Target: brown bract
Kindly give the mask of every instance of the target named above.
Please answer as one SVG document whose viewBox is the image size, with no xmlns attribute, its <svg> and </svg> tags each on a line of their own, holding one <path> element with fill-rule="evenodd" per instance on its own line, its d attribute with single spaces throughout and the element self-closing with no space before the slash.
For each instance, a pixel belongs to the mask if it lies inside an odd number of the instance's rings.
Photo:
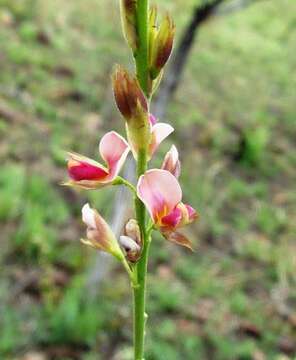
<svg viewBox="0 0 296 360">
<path fill-rule="evenodd" d="M 132 118 L 138 117 L 140 112 L 148 113 L 148 106 L 146 98 L 139 85 L 138 80 L 134 77 L 130 76 L 128 72 L 121 66 L 117 66 L 114 73 L 113 78 L 113 88 L 115 99 L 117 105 L 119 110 L 125 119 L 128 121 Z"/>
</svg>

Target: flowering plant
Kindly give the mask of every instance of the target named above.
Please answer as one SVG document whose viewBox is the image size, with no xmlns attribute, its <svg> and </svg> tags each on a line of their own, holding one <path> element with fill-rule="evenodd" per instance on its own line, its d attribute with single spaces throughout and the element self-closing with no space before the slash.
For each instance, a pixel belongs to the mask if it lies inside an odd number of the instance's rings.
<svg viewBox="0 0 296 360">
<path fill-rule="evenodd" d="M 107 223 L 96 210 L 91 208 L 88 203 L 82 207 L 82 219 L 87 228 L 86 237 L 82 242 L 98 250 L 108 252 L 121 262 L 129 275 L 134 295 L 134 360 L 143 360 L 144 353 L 146 277 L 149 248 L 153 229 L 159 231 L 166 240 L 186 247 L 192 250 L 192 245 L 189 239 L 178 230 L 198 218 L 197 213 L 190 205 L 182 203 L 182 191 L 178 181 L 181 168 L 177 148 L 173 145 L 166 155 L 160 169 L 148 169 L 148 164 L 162 141 L 174 131 L 171 125 L 159 122 L 149 111 L 151 99 L 161 80 L 164 67 L 172 51 L 175 27 L 171 18 L 167 15 L 158 24 L 156 7 L 149 8 L 149 0 L 120 0 L 120 6 L 123 32 L 135 60 L 136 76 L 131 75 L 122 66 L 117 66 L 112 77 L 115 102 L 125 122 L 127 140 L 114 131 L 106 133 L 102 138 L 99 145 L 99 152 L 106 165 L 81 155 L 70 152 L 68 158 L 68 169 L 69 179 L 65 185 L 91 190 L 111 185 L 126 185 L 132 192 L 135 199 L 135 218 L 129 220 L 124 227 L 123 233 L 118 240 Z M 130 150 L 137 164 L 137 186 L 135 186 L 118 175 L 127 157 Z"/>
</svg>

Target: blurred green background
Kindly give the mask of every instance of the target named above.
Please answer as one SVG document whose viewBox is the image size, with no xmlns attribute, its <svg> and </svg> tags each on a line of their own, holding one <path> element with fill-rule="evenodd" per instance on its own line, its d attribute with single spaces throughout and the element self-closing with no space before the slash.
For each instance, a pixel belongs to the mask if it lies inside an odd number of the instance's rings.
<svg viewBox="0 0 296 360">
<path fill-rule="evenodd" d="M 217 14 L 201 27 L 176 95 L 168 108 L 166 118 L 177 130 L 161 147 L 154 162 L 157 167 L 171 144 L 175 143 L 180 149 L 183 170 L 181 178 L 185 199 L 199 210 L 202 219 L 188 229 L 197 249 L 194 254 L 154 237 L 149 267 L 147 360 L 248 359 L 296 359 L 296 194 L 295 190 L 296 178 L 296 0 L 265 0 L 232 12 Z M 57 359 L 110 360 L 131 360 L 131 298 L 126 274 L 112 261 L 97 285 L 89 280 L 96 254 L 78 243 L 85 230 L 80 221 L 80 207 L 87 199 L 109 219 L 113 213 L 112 200 L 116 189 L 93 192 L 75 192 L 58 185 L 67 178 L 64 150 L 73 150 L 93 157 L 98 155 L 97 143 L 105 131 L 114 128 L 123 133 L 123 122 L 114 105 L 109 76 L 116 62 L 131 67 L 130 54 L 123 41 L 119 23 L 118 2 L 105 0 L 0 0 L 0 155 L 1 161 L 0 184 L 0 359 L 45 360 Z M 178 39 L 199 0 L 157 1 L 162 12 L 169 11 L 175 19 Z M 102 264 L 106 263 L 106 257 L 101 257 Z"/>
</svg>

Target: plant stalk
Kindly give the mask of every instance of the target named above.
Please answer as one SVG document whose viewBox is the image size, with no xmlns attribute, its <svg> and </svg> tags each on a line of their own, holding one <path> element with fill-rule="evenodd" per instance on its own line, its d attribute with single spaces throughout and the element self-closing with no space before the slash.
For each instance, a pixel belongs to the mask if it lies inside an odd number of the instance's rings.
<svg viewBox="0 0 296 360">
<path fill-rule="evenodd" d="M 133 316 L 134 320 L 134 360 L 143 360 L 144 352 L 145 324 L 146 323 L 145 314 L 146 281 L 149 245 L 150 243 L 149 235 L 146 230 L 146 211 L 144 205 L 140 199 L 136 198 L 135 203 L 137 220 L 141 230 L 143 246 L 141 257 L 138 263 L 136 264 L 135 269 L 137 280 L 137 287 L 133 288 L 134 306 Z M 138 152 L 137 169 L 137 177 L 141 176 L 145 171 L 147 167 L 146 152 L 147 151 L 143 150 Z"/>
<path fill-rule="evenodd" d="M 133 293 L 134 307 L 133 311 L 134 329 L 134 360 L 144 360 L 144 346 L 146 315 L 145 310 L 146 286 L 147 265 L 150 240 L 150 232 L 147 231 L 146 226 L 146 210 L 144 204 L 136 197 L 135 202 L 136 216 L 141 232 L 143 246 L 142 251 L 141 258 L 135 266 L 135 272 L 137 280 L 137 286 L 133 288 Z M 148 100 L 149 98 L 149 87 L 148 48 L 148 18 L 149 0 L 137 0 L 137 17 L 138 46 L 135 57 L 137 77 L 140 85 Z M 137 160 L 137 178 L 144 174 L 147 168 L 147 148 L 139 150 Z"/>
</svg>

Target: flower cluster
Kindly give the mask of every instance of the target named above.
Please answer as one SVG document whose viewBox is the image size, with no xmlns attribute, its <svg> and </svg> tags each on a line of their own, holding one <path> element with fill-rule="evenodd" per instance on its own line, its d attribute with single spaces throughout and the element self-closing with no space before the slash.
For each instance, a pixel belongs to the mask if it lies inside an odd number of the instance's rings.
<svg viewBox="0 0 296 360">
<path fill-rule="evenodd" d="M 197 213 L 190 205 L 182 203 L 182 191 L 178 181 L 181 169 L 177 148 L 173 145 L 164 158 L 161 169 L 150 169 L 138 179 L 136 194 L 145 205 L 150 215 L 154 228 L 159 230 L 166 239 L 181 245 L 192 248 L 190 241 L 177 230 L 197 219 Z M 109 185 L 121 183 L 119 173 L 131 148 L 136 158 L 139 147 L 143 145 L 147 146 L 149 157 L 153 155 L 160 144 L 174 129 L 169 125 L 164 123 L 158 123 L 153 115 L 147 114 L 146 119 L 150 142 L 138 142 L 137 134 L 142 132 L 142 127 L 137 131 L 129 142 L 117 133 L 113 131 L 109 132 L 102 137 L 99 146 L 99 152 L 106 165 L 100 163 L 87 157 L 74 153 L 69 153 L 68 168 L 69 180 L 66 185 L 87 189 L 97 189 Z M 82 210 L 82 218 L 87 227 L 87 240 L 83 240 L 84 243 L 112 254 L 121 259 L 121 251 L 113 233 L 108 225 L 96 210 L 91 209 L 87 203 Z M 131 219 L 125 226 L 125 234 L 119 238 L 119 242 L 129 261 L 137 261 L 141 251 L 141 236 L 136 220 Z M 126 124 L 129 129 L 129 121 L 127 118 Z"/>
<path fill-rule="evenodd" d="M 112 77 L 115 102 L 125 122 L 127 140 L 114 131 L 106 133 L 102 138 L 99 145 L 99 151 L 103 163 L 94 160 L 73 152 L 68 153 L 68 169 L 69 179 L 65 185 L 86 189 L 97 189 L 110 185 L 116 185 L 121 184 L 128 185 L 135 195 L 145 206 L 150 216 L 150 220 L 145 226 L 150 229 L 158 230 L 167 240 L 186 247 L 192 249 L 191 241 L 178 230 L 198 218 L 197 212 L 189 205 L 182 202 L 182 191 L 178 181 L 181 169 L 177 148 L 173 145 L 165 156 L 161 168 L 148 170 L 140 176 L 135 187 L 119 176 L 120 171 L 130 151 L 137 162 L 140 153 L 145 155 L 145 161 L 149 162 L 164 139 L 168 137 L 174 130 L 172 126 L 158 121 L 149 111 L 149 98 L 160 79 L 165 65 L 170 55 L 172 49 L 175 29 L 172 21 L 168 15 L 158 25 L 156 8 L 152 7 L 149 14 L 148 29 L 149 46 L 148 61 L 148 95 L 144 93 L 137 78 L 128 73 L 123 67 L 117 66 Z M 125 226 L 122 236 L 117 240 L 109 226 L 99 213 L 87 204 L 82 208 L 82 219 L 87 227 L 86 238 L 82 242 L 95 248 L 109 253 L 119 259 L 133 263 L 137 262 L 141 257 L 143 246 L 143 232 L 140 228 L 137 220 L 131 218 Z M 137 56 L 138 38 L 136 15 L 137 5 L 137 0 L 121 0 L 121 15 L 123 28 L 126 39 L 135 56 Z"/>
</svg>

